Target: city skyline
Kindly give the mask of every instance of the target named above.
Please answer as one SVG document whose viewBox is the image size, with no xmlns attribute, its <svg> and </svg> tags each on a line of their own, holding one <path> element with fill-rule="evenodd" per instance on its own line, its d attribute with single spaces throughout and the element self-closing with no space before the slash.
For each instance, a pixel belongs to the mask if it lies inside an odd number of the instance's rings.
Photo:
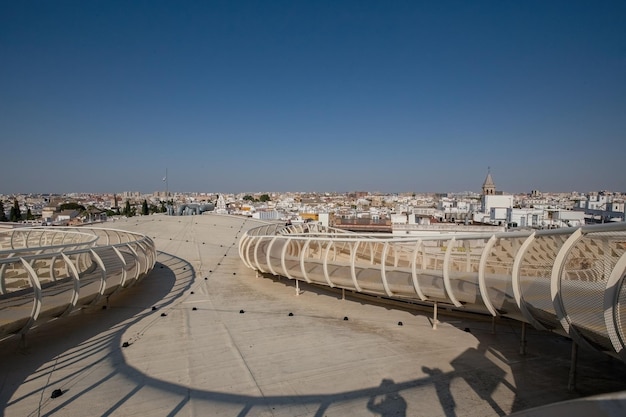
<svg viewBox="0 0 626 417">
<path fill-rule="evenodd" d="M 289 198 L 296 196 L 338 197 L 355 198 L 384 197 L 443 198 L 480 199 L 484 193 L 468 190 L 455 192 L 447 191 L 418 192 L 414 191 L 390 192 L 371 190 L 323 191 L 304 191 L 292 190 L 280 191 L 266 190 L 233 192 L 226 190 L 183 191 L 175 190 L 169 190 L 169 195 L 174 198 L 198 198 L 199 200 L 214 199 L 221 195 L 241 199 L 247 197 L 258 197 L 264 195 L 270 196 L 272 202 L 274 198 Z M 62 193 L 48 192 L 34 193 L 22 192 L 0 195 L 6 201 L 16 196 L 45 198 L 50 197 L 84 198 L 88 197 L 99 198 L 106 198 L 115 196 L 119 199 L 128 198 L 136 198 L 155 197 L 164 198 L 165 190 L 158 190 L 147 192 L 135 190 L 117 190 L 109 192 L 70 192 Z M 614 190 L 570 191 L 550 191 L 532 190 L 528 192 L 509 192 L 496 189 L 496 195 L 508 195 L 518 198 L 568 197 L 573 198 L 605 195 L 622 201 L 626 197 L 626 193 Z"/>
<path fill-rule="evenodd" d="M 180 192 L 344 192 L 360 190 L 375 192 L 479 192 L 489 166 L 498 190 L 517 194 L 536 189 L 546 192 L 626 191 L 626 181 L 619 170 L 626 154 L 626 31 L 623 27 L 626 3 L 613 1 L 596 4 L 574 1 L 508 3 L 502 2 L 297 2 L 118 2 L 88 3 L 74 1 L 53 3 L 25 2 L 4 4 L 0 19 L 0 140 L 2 153 L 0 194 L 140 191 L 149 193 L 166 189 L 162 179 L 168 169 L 168 190 Z"/>
</svg>

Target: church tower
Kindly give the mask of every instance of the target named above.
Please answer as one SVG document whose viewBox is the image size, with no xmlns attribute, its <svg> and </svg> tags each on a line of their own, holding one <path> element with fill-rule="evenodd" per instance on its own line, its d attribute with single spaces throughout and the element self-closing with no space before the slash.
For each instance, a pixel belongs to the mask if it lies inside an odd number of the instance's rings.
<svg viewBox="0 0 626 417">
<path fill-rule="evenodd" d="M 482 186 L 482 192 L 483 196 L 490 195 L 495 195 L 496 191 L 496 188 L 490 173 L 490 168 L 488 168 L 488 171 L 487 176 Z"/>
<path fill-rule="evenodd" d="M 227 206 L 224 198 L 222 194 L 221 193 L 218 197 L 216 204 L 216 213 L 221 214 L 227 214 Z"/>
</svg>

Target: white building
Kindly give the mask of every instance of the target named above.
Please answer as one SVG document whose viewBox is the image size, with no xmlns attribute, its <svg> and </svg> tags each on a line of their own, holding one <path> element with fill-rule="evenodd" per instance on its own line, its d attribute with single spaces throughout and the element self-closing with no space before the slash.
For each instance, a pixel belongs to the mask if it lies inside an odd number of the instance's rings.
<svg viewBox="0 0 626 417">
<path fill-rule="evenodd" d="M 513 208 L 514 200 L 514 195 L 497 194 L 495 185 L 489 171 L 482 187 L 482 212 L 474 213 L 473 219 L 475 222 L 488 223 L 498 225 L 502 225 L 508 223 L 508 210 Z"/>
<path fill-rule="evenodd" d="M 279 214 L 277 210 L 263 210 L 261 211 L 257 211 L 253 213 L 252 214 L 252 218 L 262 220 L 277 220 L 280 218 Z"/>
<path fill-rule="evenodd" d="M 227 214 L 226 203 L 224 198 L 222 194 L 220 194 L 217 200 L 215 212 L 218 214 Z"/>
<path fill-rule="evenodd" d="M 487 213 L 491 213 L 492 209 L 508 209 L 513 207 L 513 195 L 487 195 L 483 197 L 483 212 Z"/>
<path fill-rule="evenodd" d="M 585 224 L 585 213 L 580 211 L 562 210 L 556 210 L 552 212 L 552 218 L 553 222 L 559 222 L 562 226 L 567 227 L 576 227 L 581 226 Z"/>
<path fill-rule="evenodd" d="M 577 210 L 583 210 L 587 219 L 591 222 L 622 221 L 626 218 L 626 210 L 623 198 L 619 196 L 615 196 L 602 191 L 602 192 L 588 194 L 587 199 L 582 199 L 578 201 Z"/>
<path fill-rule="evenodd" d="M 543 209 L 529 208 L 508 208 L 506 215 L 506 223 L 514 227 L 521 227 L 519 228 L 528 227 L 538 228 L 545 225 L 545 219 L 546 213 Z"/>
</svg>

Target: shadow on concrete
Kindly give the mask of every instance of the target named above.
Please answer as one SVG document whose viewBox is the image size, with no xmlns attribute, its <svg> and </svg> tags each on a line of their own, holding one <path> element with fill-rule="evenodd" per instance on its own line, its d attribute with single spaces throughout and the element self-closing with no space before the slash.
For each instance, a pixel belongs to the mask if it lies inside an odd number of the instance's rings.
<svg viewBox="0 0 626 417">
<path fill-rule="evenodd" d="M 395 384 L 392 379 L 383 379 L 379 387 L 381 392 L 369 398 L 367 404 L 367 409 L 383 417 L 400 416 L 406 416 L 407 404 L 406 400 L 396 391 L 393 389 Z"/>
<path fill-rule="evenodd" d="M 572 341 L 566 337 L 548 332 L 526 328 L 526 344 L 521 341 L 522 324 L 514 320 L 500 319 L 494 329 L 491 324 L 479 321 L 460 322 L 456 320 L 443 318 L 444 321 L 472 334 L 480 342 L 476 348 L 469 348 L 451 362 L 456 376 L 460 377 L 499 415 L 507 414 L 494 399 L 497 390 L 505 389 L 514 393 L 514 401 L 510 408 L 511 413 L 541 405 L 600 394 L 626 390 L 626 364 L 613 357 L 594 350 L 585 350 L 579 347 L 576 365 L 577 376 L 574 381 L 575 387 L 568 387 L 572 363 L 571 358 Z"/>
<path fill-rule="evenodd" d="M 112 295 L 98 305 L 77 311 L 67 317 L 47 322 L 31 330 L 26 337 L 26 348 L 21 348 L 18 335 L 0 342 L 0 355 L 3 359 L 0 390 L 0 409 L 4 409 L 28 397 L 44 395 L 41 389 L 12 398 L 21 383 L 50 378 L 53 371 L 65 368 L 69 369 L 87 357 L 97 358 L 90 363 L 89 368 L 97 367 L 101 362 L 121 359 L 121 337 L 130 325 L 154 315 L 153 322 L 189 288 L 195 277 L 195 272 L 187 261 L 159 251 L 157 261 L 152 271 L 138 283 L 123 291 Z M 47 385 L 62 385 L 86 370 L 80 368 L 61 379 L 48 382 Z M 11 365 L 10 356 L 18 356 L 19 367 Z"/>
<path fill-rule="evenodd" d="M 571 358 L 572 340 L 556 333 L 535 330 L 526 324 L 526 342 L 521 342 L 522 324 L 514 319 L 502 318 L 492 321 L 491 316 L 449 310 L 444 307 L 439 309 L 439 324 L 453 326 L 474 336 L 478 342 L 477 348 L 469 348 L 450 362 L 453 372 L 443 372 L 440 368 L 424 366 L 421 371 L 430 378 L 416 380 L 412 383 L 430 384 L 434 387 L 446 417 L 457 416 L 458 407 L 463 407 L 463 399 L 455 400 L 451 385 L 455 379 L 461 379 L 499 416 L 551 403 L 626 390 L 626 364 L 614 357 L 594 350 L 587 350 L 579 346 L 573 390 L 568 387 L 572 363 Z M 345 299 L 364 304 L 379 303 L 386 308 L 400 310 L 427 317 L 432 325 L 432 306 L 409 303 L 346 291 L 342 293 L 340 289 L 314 285 L 299 281 L 300 290 L 339 299 Z M 513 404 L 505 410 L 496 398 L 498 389 L 513 392 Z M 263 274 L 264 278 L 271 279 L 275 282 L 295 289 L 295 280 Z M 403 389 L 404 385 L 398 384 L 389 385 L 386 380 L 386 387 L 397 393 Z"/>
</svg>

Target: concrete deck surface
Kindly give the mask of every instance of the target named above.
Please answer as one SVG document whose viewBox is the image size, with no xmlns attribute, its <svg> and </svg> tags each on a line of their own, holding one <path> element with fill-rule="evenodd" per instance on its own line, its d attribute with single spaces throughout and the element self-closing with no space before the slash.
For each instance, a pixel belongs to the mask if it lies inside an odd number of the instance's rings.
<svg viewBox="0 0 626 417">
<path fill-rule="evenodd" d="M 28 333 L 26 352 L 20 349 L 17 338 L 0 341 L 0 408 L 4 416 L 275 416 L 496 416 L 568 399 L 626 389 L 626 365 L 600 353 L 580 350 L 575 391 L 567 391 L 571 344 L 570 340 L 528 329 L 527 355 L 519 355 L 520 323 L 499 319 L 493 335 L 490 321 L 441 315 L 437 331 L 432 329 L 431 314 L 371 304 L 356 298 L 341 299 L 336 293 L 301 284 L 302 294 L 296 297 L 293 281 L 257 276 L 239 260 L 237 243 L 244 231 L 260 224 L 254 220 L 206 213 L 200 216 L 172 217 L 157 215 L 110 222 L 104 226 L 141 232 L 155 239 L 159 260 L 153 272 L 139 284 L 110 299 L 106 309 L 99 306 L 41 326 Z M 64 392 L 60 397 L 51 398 L 54 389 Z"/>
</svg>

